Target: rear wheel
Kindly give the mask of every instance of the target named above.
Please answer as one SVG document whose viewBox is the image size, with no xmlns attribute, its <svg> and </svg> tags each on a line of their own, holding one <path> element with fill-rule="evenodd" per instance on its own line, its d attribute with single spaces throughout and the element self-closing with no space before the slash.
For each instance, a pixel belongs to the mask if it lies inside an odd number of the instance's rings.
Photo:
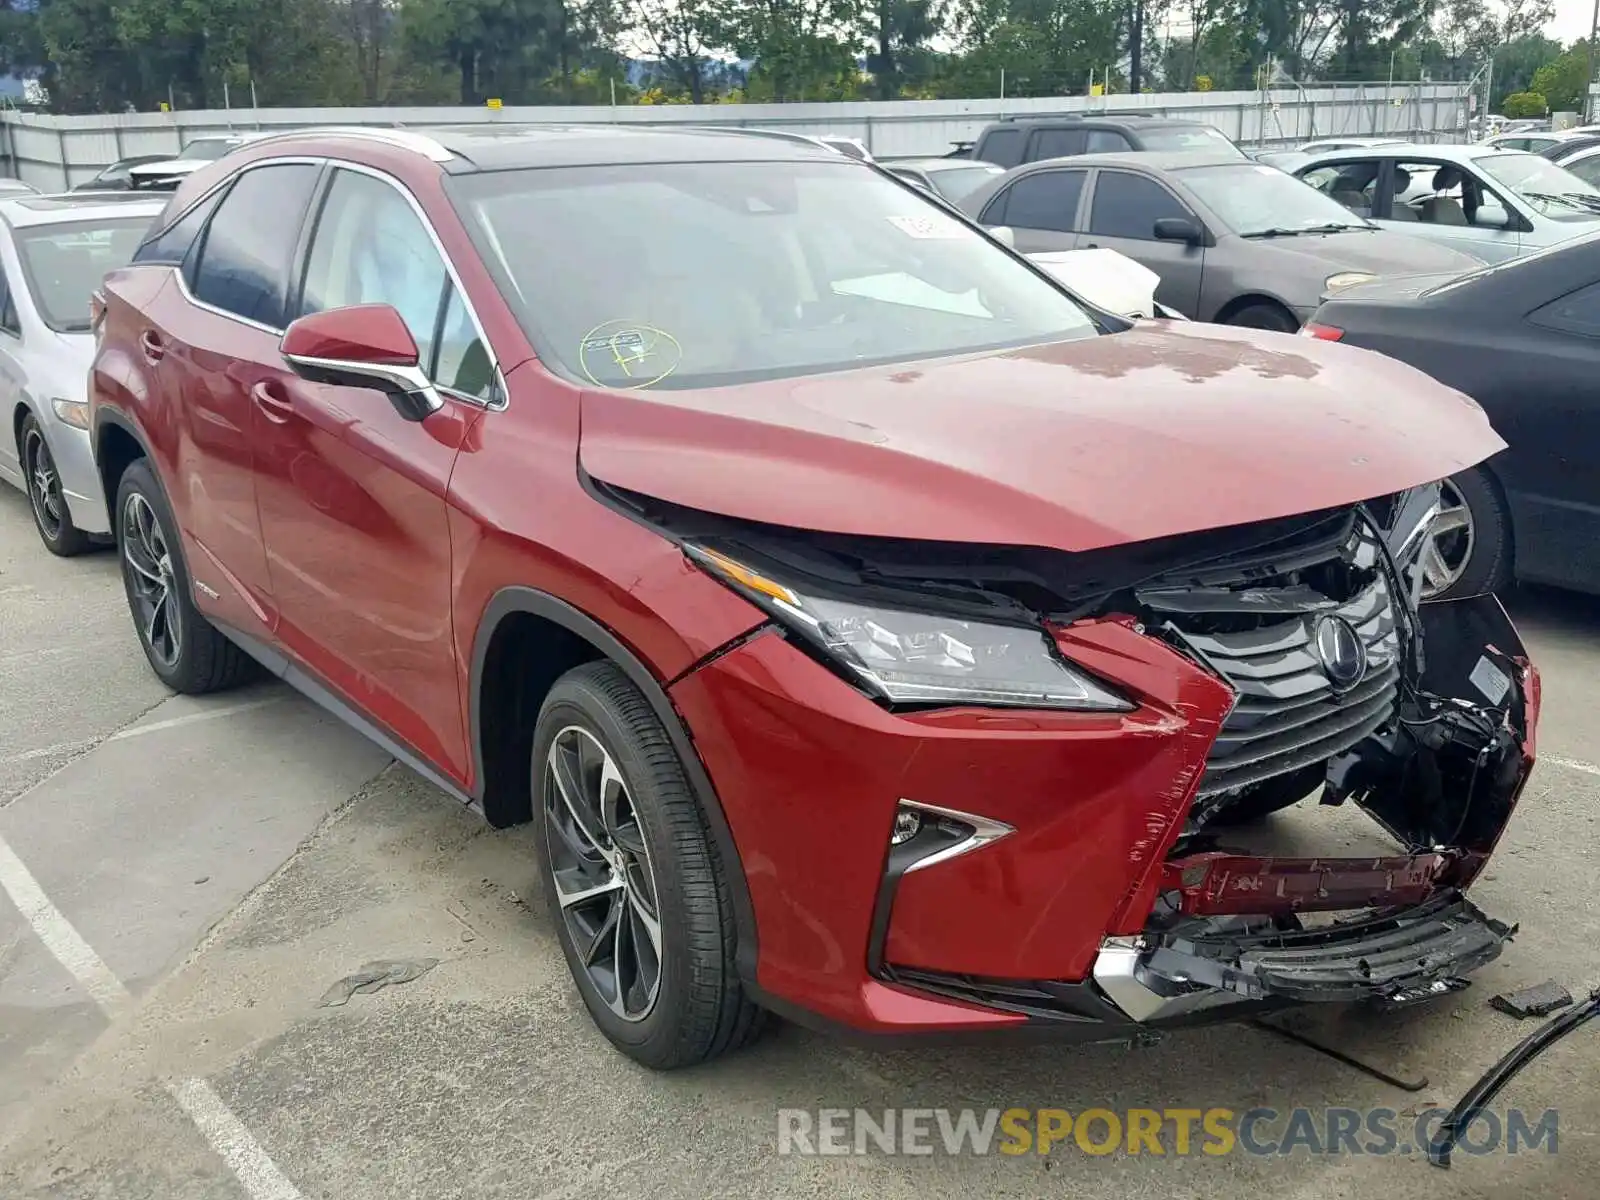
<svg viewBox="0 0 1600 1200">
<path fill-rule="evenodd" d="M 64 557 L 78 556 L 93 547 L 92 539 L 73 524 L 61 480 L 42 427 L 31 413 L 24 421 L 17 446 L 36 528 L 45 546 L 51 553 Z"/>
<path fill-rule="evenodd" d="M 127 467 L 120 480 L 115 501 L 115 528 L 121 569 L 131 614 L 142 646 L 153 671 L 173 690 L 188 694 L 201 694 L 231 688 L 258 675 L 255 662 L 211 625 L 194 605 L 175 521 L 147 460 L 141 458 Z"/>
<path fill-rule="evenodd" d="M 1266 303 L 1247 304 L 1228 315 L 1224 323 L 1239 326 L 1289 333 L 1295 332 L 1300 326 L 1292 314 L 1278 305 Z"/>
<path fill-rule="evenodd" d="M 660 1070 L 692 1065 L 736 1048 L 759 1032 L 761 1013 L 744 995 L 734 964 L 734 921 L 728 881 L 708 827 L 668 736 L 647 701 L 619 669 L 601 661 L 576 668 L 558 680 L 543 704 L 536 728 L 532 758 L 535 830 L 549 909 L 579 993 L 597 1026 L 618 1049 L 642 1064 Z"/>
</svg>

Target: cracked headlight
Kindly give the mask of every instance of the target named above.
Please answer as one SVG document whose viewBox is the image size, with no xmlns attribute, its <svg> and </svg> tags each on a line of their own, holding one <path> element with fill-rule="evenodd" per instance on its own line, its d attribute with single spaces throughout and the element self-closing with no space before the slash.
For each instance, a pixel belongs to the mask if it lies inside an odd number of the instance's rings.
<svg viewBox="0 0 1600 1200">
<path fill-rule="evenodd" d="M 1376 281 L 1378 277 L 1374 274 L 1365 272 L 1345 272 L 1332 275 L 1325 279 L 1324 290 L 1328 291 L 1337 290 L 1357 285 Z"/>
<path fill-rule="evenodd" d="M 692 561 L 766 611 L 787 629 L 801 637 L 870 694 L 891 703 L 907 704 L 995 706 L 1126 712 L 1134 705 L 1061 659 L 1042 627 L 1001 624 L 830 599 L 787 585 L 706 547 L 690 545 L 685 550 Z"/>
</svg>

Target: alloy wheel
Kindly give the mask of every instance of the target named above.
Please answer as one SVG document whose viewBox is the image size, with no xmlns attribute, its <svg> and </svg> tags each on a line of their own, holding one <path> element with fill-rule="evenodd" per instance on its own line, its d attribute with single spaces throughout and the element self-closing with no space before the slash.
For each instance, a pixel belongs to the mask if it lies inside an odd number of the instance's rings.
<svg viewBox="0 0 1600 1200">
<path fill-rule="evenodd" d="M 649 853 L 627 783 L 606 747 L 590 731 L 575 725 L 562 728 L 554 738 L 545 763 L 544 810 L 547 853 L 563 921 L 588 978 L 603 1002 L 619 1017 L 632 1023 L 644 1020 L 654 1008 L 661 987 L 663 951 L 657 889 Z"/>
<path fill-rule="evenodd" d="M 1446 592 L 1462 578 L 1472 558 L 1475 546 L 1475 531 L 1471 512 L 1464 499 L 1450 480 L 1441 483 L 1440 510 L 1429 529 L 1422 549 L 1423 599 L 1432 599 Z"/>
<path fill-rule="evenodd" d="M 122 513 L 120 544 L 136 621 L 141 636 L 152 655 L 165 667 L 173 667 L 182 651 L 181 617 L 176 596 L 175 570 L 170 546 L 156 514 L 144 495 L 135 491 L 128 494 Z"/>
<path fill-rule="evenodd" d="M 28 492 L 32 508 L 41 530 L 49 541 L 57 542 L 68 525 L 69 516 L 62 489 L 61 481 L 48 447 L 41 432 L 36 427 L 28 431 L 24 446 L 24 465 L 28 483 Z"/>
</svg>

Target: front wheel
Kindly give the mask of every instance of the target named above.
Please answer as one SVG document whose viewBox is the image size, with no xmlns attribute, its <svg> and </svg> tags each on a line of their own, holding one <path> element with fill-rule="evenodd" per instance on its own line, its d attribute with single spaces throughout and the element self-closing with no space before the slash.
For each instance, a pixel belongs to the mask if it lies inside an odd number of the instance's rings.
<svg viewBox="0 0 1600 1200">
<path fill-rule="evenodd" d="M 42 427 L 32 414 L 25 418 L 20 433 L 18 448 L 35 525 L 43 544 L 53 554 L 64 557 L 81 555 L 93 546 L 91 538 L 73 524 L 60 477 Z"/>
<path fill-rule="evenodd" d="M 1288 311 L 1274 304 L 1258 303 L 1244 306 L 1229 315 L 1224 323 L 1239 326 L 1288 333 L 1294 333 L 1299 327 L 1298 321 Z"/>
<path fill-rule="evenodd" d="M 1493 477 L 1481 468 L 1473 468 L 1441 481 L 1440 509 L 1422 547 L 1423 600 L 1450 599 L 1501 590 L 1512 581 L 1511 522 Z"/>
<path fill-rule="evenodd" d="M 614 664 L 591 662 L 558 679 L 542 706 L 535 732 L 532 762 L 535 831 L 549 909 L 556 919 L 559 940 L 584 1004 L 602 1033 L 624 1054 L 655 1070 L 688 1066 L 719 1055 L 751 1039 L 759 1030 L 761 1012 L 745 997 L 735 969 L 733 912 L 726 871 L 671 741 L 643 695 Z"/>
<path fill-rule="evenodd" d="M 115 504 L 115 529 L 122 576 L 131 613 L 141 645 L 154 672 L 173 690 L 187 694 L 204 694 L 235 686 L 257 675 L 254 662 L 207 621 L 193 603 L 175 520 L 147 460 L 139 459 L 125 470 L 118 485 Z"/>
</svg>

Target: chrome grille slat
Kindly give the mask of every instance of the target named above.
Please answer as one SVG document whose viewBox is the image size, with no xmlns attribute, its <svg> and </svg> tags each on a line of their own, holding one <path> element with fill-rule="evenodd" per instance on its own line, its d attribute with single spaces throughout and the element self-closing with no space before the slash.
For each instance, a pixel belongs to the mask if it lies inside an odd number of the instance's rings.
<svg viewBox="0 0 1600 1200">
<path fill-rule="evenodd" d="M 1202 614 L 1169 614 L 1166 624 L 1237 691 L 1238 699 L 1213 744 L 1198 794 L 1203 797 L 1231 791 L 1309 767 L 1351 747 L 1389 722 L 1397 708 L 1401 675 L 1399 618 L 1386 576 L 1380 574 L 1353 596 L 1336 604 L 1324 601 L 1246 630 L 1207 632 L 1185 630 Z M 1334 692 L 1315 649 L 1314 621 L 1327 612 L 1348 621 L 1367 648 L 1369 667 L 1367 677 L 1345 694 Z M 1373 533 L 1356 521 L 1346 544 L 1328 546 L 1328 555 L 1368 568 L 1378 560 Z M 1262 580 L 1239 578 L 1237 587 L 1263 588 Z M 1213 618 L 1231 619 L 1219 612 Z"/>
</svg>

